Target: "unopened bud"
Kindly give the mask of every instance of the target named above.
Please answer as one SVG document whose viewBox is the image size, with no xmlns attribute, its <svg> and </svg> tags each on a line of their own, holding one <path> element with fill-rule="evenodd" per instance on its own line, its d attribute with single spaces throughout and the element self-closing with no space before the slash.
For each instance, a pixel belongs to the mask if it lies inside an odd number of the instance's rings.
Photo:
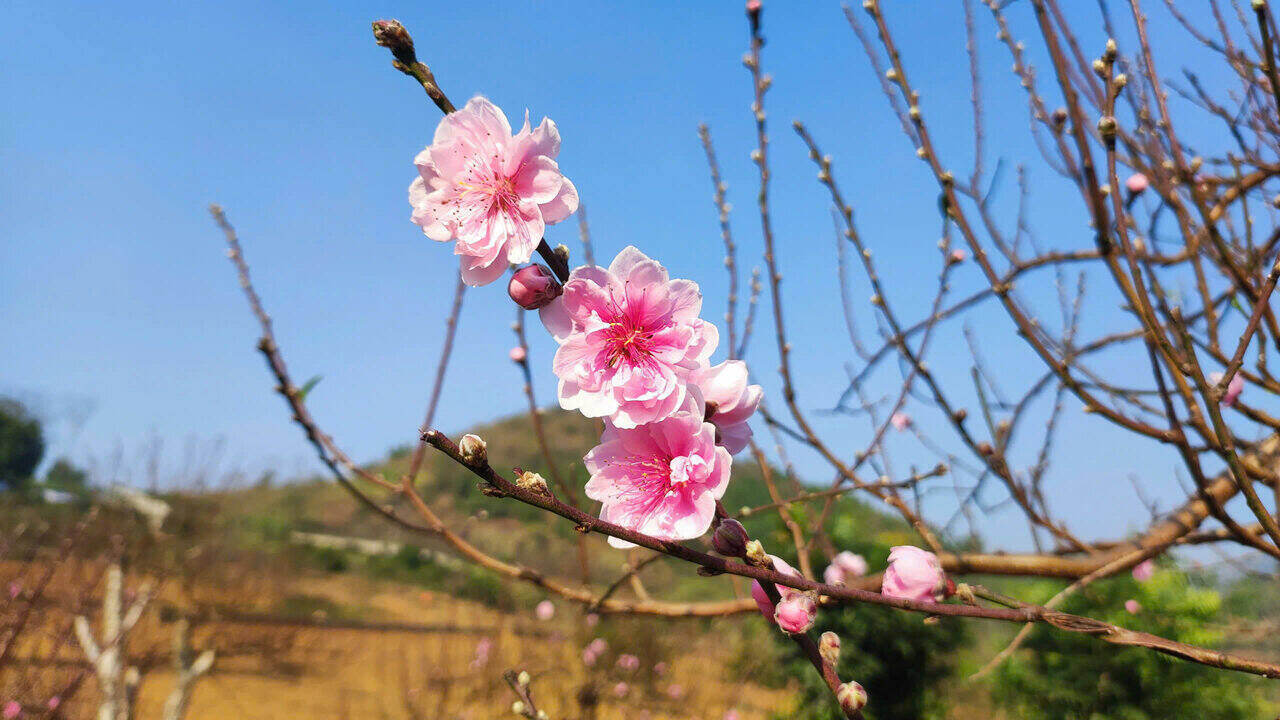
<svg viewBox="0 0 1280 720">
<path fill-rule="evenodd" d="M 896 82 L 899 76 L 895 68 L 888 68 L 885 72 L 886 79 L 892 82 Z"/>
<path fill-rule="evenodd" d="M 511 708 L 512 713 L 518 715 L 524 715 L 525 711 L 525 704 L 521 701 L 518 700 L 512 703 Z"/>
<path fill-rule="evenodd" d="M 745 556 L 747 549 L 747 544 L 750 539 L 744 527 L 739 521 L 730 518 L 722 520 L 716 528 L 712 536 L 712 545 L 717 553 L 724 556 L 739 558 Z"/>
<path fill-rule="evenodd" d="M 745 545 L 744 555 L 750 564 L 761 567 L 772 567 L 772 561 L 765 552 L 761 543 L 757 540 L 750 540 Z"/>
<path fill-rule="evenodd" d="M 829 666 L 833 668 L 837 667 L 841 646 L 841 642 L 839 637 L 835 632 L 827 631 L 821 635 L 819 645 L 819 652 L 824 662 Z"/>
<path fill-rule="evenodd" d="M 465 462 L 472 465 L 482 465 L 487 464 L 487 444 L 483 439 L 476 435 L 472 434 L 465 434 L 458 444 L 459 452 Z"/>
<path fill-rule="evenodd" d="M 517 480 L 517 486 L 523 489 L 542 494 L 549 494 L 548 487 L 546 481 L 540 474 L 530 471 L 524 471 Z"/>
<path fill-rule="evenodd" d="M 1095 59 L 1092 64 L 1092 69 L 1101 77 L 1106 77 L 1107 65 L 1102 59 Z"/>
<path fill-rule="evenodd" d="M 1128 81 L 1127 74 L 1121 73 L 1114 78 L 1113 82 L 1116 88 L 1122 88 L 1126 86 Z"/>
<path fill-rule="evenodd" d="M 376 44 L 387 47 L 398 61 L 408 64 L 416 61 L 413 39 L 398 20 L 379 20 L 371 23 Z"/>
<path fill-rule="evenodd" d="M 547 305 L 562 294 L 563 288 L 549 269 L 542 265 L 535 263 L 519 269 L 511 277 L 508 288 L 509 295 L 516 304 L 527 310 L 539 309 Z"/>
<path fill-rule="evenodd" d="M 522 688 L 527 688 L 531 682 L 531 678 L 530 674 L 526 671 L 521 671 L 517 677 L 517 681 L 518 685 Z"/>
<path fill-rule="evenodd" d="M 837 699 L 841 707 L 848 715 L 859 711 L 867 704 L 868 696 L 866 690 L 858 683 L 854 681 L 850 681 L 839 686 L 837 693 Z"/>
<path fill-rule="evenodd" d="M 1117 126 L 1116 119 L 1112 116 L 1108 115 L 1100 118 L 1098 124 L 1098 130 L 1104 139 L 1111 139 L 1115 137 Z"/>
<path fill-rule="evenodd" d="M 783 631 L 793 635 L 805 634 L 812 627 L 816 618 L 817 610 L 816 599 L 812 593 L 807 592 L 794 595 L 777 603 L 774 614 L 774 620 Z"/>
<path fill-rule="evenodd" d="M 1109 60 L 1113 60 L 1117 56 L 1118 48 L 1114 39 L 1108 39 L 1105 46 L 1104 57 Z"/>
</svg>

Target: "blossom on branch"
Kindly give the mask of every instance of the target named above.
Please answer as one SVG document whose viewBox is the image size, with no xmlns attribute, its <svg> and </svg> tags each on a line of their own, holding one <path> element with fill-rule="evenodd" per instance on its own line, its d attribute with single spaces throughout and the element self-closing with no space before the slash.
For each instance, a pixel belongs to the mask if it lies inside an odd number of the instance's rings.
<svg viewBox="0 0 1280 720">
<path fill-rule="evenodd" d="M 824 582 L 831 585 L 845 584 L 848 580 L 865 575 L 868 569 L 867 561 L 861 556 L 848 551 L 842 551 L 833 558 L 831 563 L 825 570 L 823 574 Z"/>
<path fill-rule="evenodd" d="M 662 420 L 634 428 L 621 428 L 607 424 L 600 443 L 584 457 L 584 464 L 591 476 L 584 489 L 587 496 L 602 503 L 601 519 L 665 541 L 697 538 L 707 532 L 715 513 L 716 501 L 723 496 L 730 478 L 731 456 L 714 442 L 715 427 L 693 413 L 682 412 Z M 611 536 L 608 543 L 616 547 L 632 547 L 631 543 Z"/>
<path fill-rule="evenodd" d="M 419 174 L 409 187 L 409 201 L 413 209 L 411 219 L 433 240 L 444 242 L 456 240 L 455 254 L 460 256 L 462 280 L 471 286 L 486 285 L 501 276 L 509 264 L 526 263 L 543 237 L 545 226 L 565 219 L 578 209 L 578 194 L 573 184 L 562 175 L 555 159 L 560 149 L 560 138 L 554 122 L 545 118 L 536 129 L 530 129 L 527 114 L 523 128 L 513 136 L 505 114 L 484 97 L 476 96 L 461 109 L 446 116 L 437 127 L 432 144 L 414 158 Z"/>
<path fill-rule="evenodd" d="M 751 595 L 762 615 L 770 622 L 774 621 L 776 609 L 774 604 L 758 580 L 752 580 Z M 791 575 L 799 578 L 803 576 L 785 561 L 773 555 L 768 556 L 772 561 L 774 570 L 785 575 Z M 802 591 L 782 585 L 777 585 L 781 603 L 802 595 Z"/>
<path fill-rule="evenodd" d="M 607 269 L 587 266 L 576 268 L 564 286 L 563 295 L 539 311 L 544 324 L 560 345 L 553 362 L 553 370 L 560 379 L 558 395 L 562 409 L 579 410 L 588 417 L 607 417 L 617 428 L 631 428 L 663 419 L 680 410 L 689 398 L 688 385 L 692 376 L 702 368 L 719 342 L 717 327 L 699 318 L 703 298 L 696 282 L 670 279 L 665 268 L 632 246 L 621 251 Z"/>
<path fill-rule="evenodd" d="M 890 549 L 889 565 L 884 572 L 882 582 L 882 594 L 891 597 L 925 602 L 940 600 L 945 594 L 946 580 L 945 575 L 935 554 L 912 546 L 896 546 Z"/>
<path fill-rule="evenodd" d="M 707 420 L 716 426 L 720 443 L 732 454 L 740 453 L 748 444 L 753 435 L 747 420 L 757 409 L 763 396 L 761 385 L 748 385 L 748 372 L 746 364 L 739 360 L 729 360 L 712 367 L 705 368 L 697 372 L 693 379 L 704 400 Z"/>
</svg>

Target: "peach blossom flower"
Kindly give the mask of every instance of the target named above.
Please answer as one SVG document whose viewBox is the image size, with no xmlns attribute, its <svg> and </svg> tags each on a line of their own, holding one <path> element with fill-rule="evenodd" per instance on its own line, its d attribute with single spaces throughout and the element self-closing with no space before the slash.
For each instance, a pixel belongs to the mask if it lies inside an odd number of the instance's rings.
<svg viewBox="0 0 1280 720">
<path fill-rule="evenodd" d="M 716 501 L 723 496 L 730 477 L 731 458 L 726 449 L 715 445 L 715 427 L 693 413 L 683 412 L 636 428 L 620 428 L 607 424 L 599 444 L 584 457 L 584 464 L 591 477 L 584 489 L 587 496 L 602 503 L 601 519 L 664 540 L 683 540 L 701 536 L 708 530 L 714 515 Z M 610 536 L 609 543 L 616 547 L 631 547 L 631 543 Z"/>
<path fill-rule="evenodd" d="M 471 286 L 486 285 L 502 275 L 509 263 L 526 263 L 543 237 L 545 226 L 565 219 L 578 208 L 578 194 L 573 184 L 562 175 L 555 161 L 561 142 L 555 124 L 547 118 L 531 131 L 526 114 L 524 127 L 513 136 L 506 115 L 488 100 L 477 95 L 465 107 L 441 119 L 431 144 L 414 159 L 420 176 L 409 186 L 409 201 L 413 208 L 412 219 L 430 239 L 442 242 L 456 240 L 454 253 L 460 256 L 462 279 Z"/>
<path fill-rule="evenodd" d="M 1220 403 L 1227 408 L 1233 406 L 1243 391 L 1244 387 L 1244 377 L 1238 372 L 1232 376 Z M 1215 384 L 1220 383 L 1224 375 L 1219 372 L 1214 372 L 1209 374 L 1208 379 L 1211 383 Z"/>
<path fill-rule="evenodd" d="M 1136 194 L 1145 191 L 1149 186 L 1149 179 L 1143 173 L 1134 173 L 1127 178 L 1125 182 L 1127 189 L 1131 192 Z"/>
<path fill-rule="evenodd" d="M 866 574 L 868 566 L 863 557 L 848 551 L 842 551 L 835 556 L 830 564 L 825 570 L 823 574 L 824 581 L 828 584 L 834 585 L 843 584 L 850 579 L 860 577 Z"/>
<path fill-rule="evenodd" d="M 588 417 L 607 417 L 619 428 L 630 428 L 666 418 L 686 404 L 689 378 L 703 367 L 719 341 L 717 327 L 699 318 L 703 298 L 696 282 L 670 279 L 665 268 L 635 248 L 627 246 L 606 269 L 586 266 L 573 270 L 562 296 L 540 310 L 542 321 L 560 345 L 553 362 L 554 373 L 560 378 L 558 393 L 562 409 L 579 410 Z"/>
<path fill-rule="evenodd" d="M 639 658 L 632 654 L 620 654 L 616 662 L 618 668 L 628 671 L 633 671 L 639 668 L 640 664 Z"/>
<path fill-rule="evenodd" d="M 809 593 L 799 592 L 778 603 L 774 615 L 775 623 L 784 631 L 790 634 L 801 634 L 807 632 L 812 626 L 816 618 L 817 610 L 817 605 L 813 596 Z"/>
<path fill-rule="evenodd" d="M 774 622 L 776 609 L 759 581 L 753 580 L 751 591 L 751 595 L 762 615 L 770 622 Z M 769 555 L 776 571 L 785 575 L 791 575 L 798 578 L 802 576 L 785 561 L 773 555 Z M 780 600 L 784 602 L 804 593 L 799 590 L 782 585 L 777 585 Z"/>
<path fill-rule="evenodd" d="M 11 700 L 4 704 L 3 709 L 0 713 L 5 720 L 11 720 L 18 717 L 22 714 L 22 706 L 16 701 Z"/>
<path fill-rule="evenodd" d="M 1133 599 L 1125 600 L 1124 606 L 1125 610 L 1131 614 L 1137 615 L 1142 609 L 1141 603 Z"/>
<path fill-rule="evenodd" d="M 470 665 L 471 669 L 476 670 L 482 668 L 488 663 L 491 651 L 494 643 L 490 638 L 481 638 L 477 643 L 475 649 L 474 657 Z"/>
<path fill-rule="evenodd" d="M 756 410 L 763 396 L 761 385 L 748 385 L 748 372 L 746 364 L 739 360 L 729 360 L 712 367 L 701 369 L 691 378 L 703 397 L 708 421 L 716 426 L 720 443 L 732 454 L 740 452 L 746 447 L 753 434 L 746 421 Z"/>
<path fill-rule="evenodd" d="M 656 675 L 661 676 L 665 675 L 668 665 L 664 662 L 657 662 L 653 667 L 653 671 Z"/>
<path fill-rule="evenodd" d="M 598 659 L 598 654 L 592 651 L 592 650 L 589 646 L 582 651 L 581 657 L 584 664 L 589 667 L 594 666 Z"/>
<path fill-rule="evenodd" d="M 900 431 L 904 431 L 910 427 L 912 423 L 911 417 L 906 412 L 895 412 L 890 419 L 890 423 L 895 430 Z"/>
<path fill-rule="evenodd" d="M 1154 575 L 1155 569 L 1155 565 L 1153 560 L 1147 559 L 1132 568 L 1132 575 L 1135 580 L 1139 582 L 1144 582 L 1148 580 Z"/>
<path fill-rule="evenodd" d="M 583 620 L 588 628 L 594 627 L 599 623 L 600 619 L 599 615 L 595 613 L 588 613 Z"/>
<path fill-rule="evenodd" d="M 911 546 L 896 546 L 891 548 L 888 566 L 883 575 L 881 593 L 889 597 L 921 601 L 932 601 L 940 598 L 945 581 L 945 576 L 936 555 L 930 552 Z"/>
<path fill-rule="evenodd" d="M 619 682 L 614 686 L 613 691 L 614 695 L 619 698 L 625 697 L 629 690 L 629 685 L 625 682 Z"/>
<path fill-rule="evenodd" d="M 607 651 L 607 642 L 602 638 L 595 638 L 588 644 L 587 649 L 596 654 L 596 655 L 600 655 Z"/>
</svg>

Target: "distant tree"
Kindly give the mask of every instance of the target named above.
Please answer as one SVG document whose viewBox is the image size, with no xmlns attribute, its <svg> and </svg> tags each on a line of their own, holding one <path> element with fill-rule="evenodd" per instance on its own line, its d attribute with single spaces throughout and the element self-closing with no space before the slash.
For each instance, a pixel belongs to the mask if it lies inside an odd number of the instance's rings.
<svg viewBox="0 0 1280 720">
<path fill-rule="evenodd" d="M 45 445 L 41 424 L 22 404 L 12 399 L 0 398 L 0 484 L 16 489 L 29 482 L 44 453 Z"/>
<path fill-rule="evenodd" d="M 49 467 L 46 472 L 42 483 L 50 489 L 73 493 L 82 493 L 88 486 L 88 476 L 86 472 L 72 463 L 67 458 L 60 458 Z"/>
</svg>

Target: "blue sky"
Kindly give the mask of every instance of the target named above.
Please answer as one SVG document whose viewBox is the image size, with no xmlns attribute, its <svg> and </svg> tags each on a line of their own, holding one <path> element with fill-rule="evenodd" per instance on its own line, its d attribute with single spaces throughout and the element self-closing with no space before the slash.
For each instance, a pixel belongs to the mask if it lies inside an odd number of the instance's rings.
<svg viewBox="0 0 1280 720">
<path fill-rule="evenodd" d="M 318 465 L 279 401 L 254 346 L 256 332 L 205 206 L 221 202 L 236 225 L 296 379 L 325 376 L 310 398 L 315 416 L 357 460 L 371 460 L 413 438 L 427 397 L 456 275 L 454 257 L 411 225 L 405 196 L 415 154 L 431 137 L 439 112 L 371 40 L 370 20 L 396 16 L 414 33 L 419 52 L 456 103 L 483 92 L 513 116 L 553 117 L 565 138 L 559 164 L 581 190 L 601 260 L 632 243 L 705 288 L 707 317 L 720 320 L 725 284 L 719 235 L 697 124 L 710 124 L 725 172 L 744 267 L 761 264 L 748 77 L 740 62 L 748 37 L 740 3 L 469 2 L 465 3 L 49 3 L 15 0 L 0 15 L 0 158 L 0 390 L 28 400 L 50 420 L 53 450 L 106 469 L 118 453 L 127 467 L 157 438 L 173 467 L 217 446 L 225 467 L 312 473 Z M 765 2 L 766 68 L 775 78 L 768 101 L 775 180 L 773 202 L 801 403 L 809 410 L 829 406 L 843 386 L 844 364 L 852 359 L 837 303 L 830 207 L 789 121 L 803 118 L 828 154 L 901 314 L 918 319 L 931 299 L 938 267 L 936 188 L 912 152 L 836 2 Z M 1084 534 L 1118 535 L 1145 522 L 1127 476 L 1136 472 L 1166 507 L 1178 496 L 1172 455 L 1119 435 L 1069 402 L 1052 495 L 1061 514 Z M 963 174 L 973 159 L 961 4 L 923 1 L 885 3 L 944 155 Z M 1025 102 L 985 9 L 977 15 L 989 121 L 986 163 L 1028 161 L 1040 241 L 1075 249 L 1092 243 L 1078 197 L 1040 163 L 1027 134 Z M 469 292 L 438 423 L 449 431 L 522 409 L 518 372 L 507 359 L 513 310 L 500 284 Z M 1040 371 L 1003 314 L 993 308 L 970 315 L 993 367 L 1012 393 Z M 928 359 L 971 410 L 970 358 L 958 326 L 937 337 Z M 780 406 L 769 307 L 764 307 L 750 359 L 755 376 Z M 1167 74 L 1196 52 L 1158 8 L 1151 8 Z M 818 426 L 833 445 L 851 455 L 868 436 L 862 420 L 818 418 Z M 541 399 L 553 399 L 549 338 L 533 332 L 533 357 Z M 1115 327 L 1116 306 L 1102 290 L 1094 296 L 1086 337 Z M 1011 13 L 1046 82 L 1049 76 L 1024 2 Z M 987 523 L 996 542 L 1026 544 L 1020 521 L 1006 513 Z M 935 462 L 901 436 L 896 470 Z M 831 477 L 815 457 L 792 447 L 798 470 L 817 482 Z M 854 276 L 863 329 L 873 329 L 865 278 Z M 943 430 L 936 412 L 915 400 L 910 411 L 928 431 Z M 1051 274 L 1023 290 L 1051 312 Z M 575 220 L 551 228 L 548 239 L 577 247 Z M 978 286 L 976 267 L 959 269 L 953 296 Z M 1010 220 L 1016 191 L 1009 171 L 999 203 Z M 1090 30 L 1097 25 L 1092 2 L 1073 9 Z M 1093 31 L 1081 37 L 1087 52 L 1099 51 L 1104 37 Z M 939 498 L 928 503 L 936 519 L 955 503 Z M 888 364 L 883 393 L 894 392 L 897 369 Z M 1187 133 L 1210 130 L 1203 120 L 1188 116 Z"/>
</svg>

